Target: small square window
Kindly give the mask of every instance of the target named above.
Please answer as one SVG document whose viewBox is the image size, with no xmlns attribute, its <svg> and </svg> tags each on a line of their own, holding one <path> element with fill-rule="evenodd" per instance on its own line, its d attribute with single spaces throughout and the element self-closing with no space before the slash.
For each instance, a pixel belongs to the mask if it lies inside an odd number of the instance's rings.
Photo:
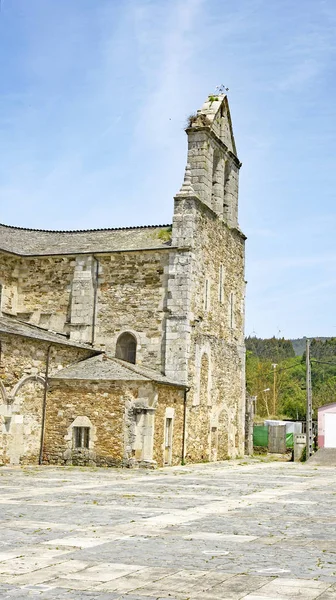
<svg viewBox="0 0 336 600">
<path fill-rule="evenodd" d="M 73 437 L 74 443 L 74 447 L 77 448 L 89 448 L 89 434 L 90 428 L 88 427 L 74 427 L 74 439 Z"/>
</svg>

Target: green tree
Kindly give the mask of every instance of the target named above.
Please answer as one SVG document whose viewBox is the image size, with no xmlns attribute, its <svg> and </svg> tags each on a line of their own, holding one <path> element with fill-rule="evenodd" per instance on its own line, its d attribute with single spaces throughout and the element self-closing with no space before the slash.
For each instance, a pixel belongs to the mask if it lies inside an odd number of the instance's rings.
<svg viewBox="0 0 336 600">
<path fill-rule="evenodd" d="M 268 416 L 273 412 L 274 390 L 274 372 L 272 364 L 277 363 L 275 389 L 275 405 L 277 417 L 296 419 L 304 419 L 306 412 L 306 374 L 305 355 L 293 357 L 292 346 L 288 344 L 288 340 L 278 340 L 274 338 L 264 340 L 251 337 L 246 340 L 247 351 L 246 370 L 246 384 L 248 393 L 257 397 L 257 409 L 258 415 L 263 417 Z M 336 402 L 336 338 L 312 339 L 311 346 L 311 355 L 313 402 L 313 408 L 317 413 L 317 408 L 323 405 Z M 269 392 L 264 391 L 269 388 Z"/>
<path fill-rule="evenodd" d="M 274 363 L 277 363 L 287 358 L 290 358 L 295 356 L 294 348 L 290 340 L 275 338 L 263 339 L 255 337 L 247 337 L 245 341 L 246 349 L 252 352 L 256 356 L 262 360 L 268 360 Z"/>
</svg>

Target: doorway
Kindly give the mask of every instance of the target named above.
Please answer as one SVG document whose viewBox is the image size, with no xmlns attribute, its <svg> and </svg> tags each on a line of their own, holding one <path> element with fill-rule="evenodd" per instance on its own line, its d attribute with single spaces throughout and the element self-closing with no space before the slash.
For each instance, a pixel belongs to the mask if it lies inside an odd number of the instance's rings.
<svg viewBox="0 0 336 600">
<path fill-rule="evenodd" d="M 164 445 L 164 464 L 167 465 L 171 465 L 172 459 L 172 448 L 173 426 L 173 419 L 170 417 L 166 417 L 165 422 Z"/>
<path fill-rule="evenodd" d="M 216 462 L 217 460 L 218 446 L 218 429 L 216 426 L 212 426 L 211 429 L 211 440 L 210 449 L 211 447 L 210 456 L 210 461 L 212 462 Z"/>
<path fill-rule="evenodd" d="M 329 448 L 336 448 L 336 413 L 325 413 L 325 438 L 324 447 Z"/>
</svg>

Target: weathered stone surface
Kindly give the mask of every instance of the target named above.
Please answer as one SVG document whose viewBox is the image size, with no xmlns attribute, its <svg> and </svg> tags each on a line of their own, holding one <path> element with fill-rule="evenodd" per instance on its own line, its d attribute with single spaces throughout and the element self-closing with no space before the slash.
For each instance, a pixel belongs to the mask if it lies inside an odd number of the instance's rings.
<svg viewBox="0 0 336 600">
<path fill-rule="evenodd" d="M 0 464 L 37 463 L 40 449 L 42 410 L 48 349 L 51 341 L 25 338 L 20 336 L 1 333 L 0 337 L 1 341 L 0 384 L 2 388 L 2 404 L 0 404 Z M 84 359 L 91 355 L 95 352 L 89 349 L 57 343 L 50 348 L 49 357 L 49 375 L 56 373 L 71 363 Z M 56 336 L 50 336 L 53 340 Z"/>
<path fill-rule="evenodd" d="M 119 335 L 125 331 L 133 333 L 137 340 L 137 363 L 147 365 L 161 370 L 162 366 L 163 340 L 165 317 L 166 287 L 167 276 L 165 271 L 168 263 L 168 252 L 148 252 L 144 253 L 122 253 L 99 258 L 100 269 L 97 312 L 96 333 L 96 344 L 106 348 L 114 354 Z"/>
<path fill-rule="evenodd" d="M 279 463 L 248 460 L 162 469 L 157 471 L 75 468 L 2 468 L 0 480 L 1 518 L 0 523 L 0 598 L 24 599 L 37 596 L 44 600 L 82 600 L 86 598 L 101 600 L 225 600 L 262 600 L 271 599 L 336 600 L 335 550 L 336 535 L 335 518 L 336 468 L 311 467 L 307 464 Z"/>
<path fill-rule="evenodd" d="M 191 461 L 222 459 L 228 456 L 235 456 L 244 454 L 245 388 L 244 307 L 245 299 L 244 262 L 244 246 L 245 238 L 238 228 L 237 220 L 238 182 L 239 161 L 227 153 L 227 148 L 213 138 L 214 131 L 208 127 L 197 128 L 197 122 L 188 130 L 189 146 L 187 179 L 175 199 L 172 243 L 181 249 L 180 253 L 171 252 L 169 267 L 166 357 L 166 373 L 173 377 L 174 373 L 191 387 L 188 396 L 187 459 Z M 219 178 L 214 161 L 214 150 L 218 160 L 231 165 Z M 204 356 L 207 356 L 208 374 L 204 372 Z M 227 129 L 223 129 L 226 141 L 231 127 L 230 122 Z M 199 174 L 199 164 L 203 165 L 203 176 Z M 235 148 L 233 137 L 230 148 Z M 214 116 L 213 109 L 209 112 Z M 225 122 L 225 117 L 219 117 Z"/>
<path fill-rule="evenodd" d="M 182 432 L 181 421 L 183 402 L 183 394 L 179 389 L 161 385 L 155 390 L 152 383 L 126 381 L 117 383 L 58 382 L 52 383 L 48 396 L 48 409 L 46 426 L 45 461 L 49 463 L 72 464 L 94 464 L 100 466 L 131 466 L 140 461 L 156 461 L 159 466 L 164 465 L 164 424 L 166 408 L 171 407 L 176 413 L 176 425 L 173 429 L 173 448 L 171 464 L 181 463 L 182 441 Z M 89 420 L 93 428 L 89 452 L 83 450 L 77 453 L 72 450 L 71 426 L 79 415 L 85 415 Z M 155 431 L 153 440 L 153 427 L 145 422 L 137 422 L 135 415 L 146 416 L 151 406 L 155 421 Z M 147 433 L 149 443 L 154 446 L 148 454 L 144 456 L 144 439 Z"/>
</svg>

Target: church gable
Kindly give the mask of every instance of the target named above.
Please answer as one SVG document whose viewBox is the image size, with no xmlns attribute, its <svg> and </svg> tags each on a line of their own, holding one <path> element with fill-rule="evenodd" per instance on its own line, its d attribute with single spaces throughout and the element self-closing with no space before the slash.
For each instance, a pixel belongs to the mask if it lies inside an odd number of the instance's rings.
<svg viewBox="0 0 336 600">
<path fill-rule="evenodd" d="M 201 108 L 196 114 L 189 117 L 189 125 L 186 130 L 188 137 L 188 157 L 187 161 L 190 167 L 190 184 L 195 196 L 205 205 L 209 208 L 225 223 L 231 228 L 238 228 L 238 187 L 239 171 L 241 164 L 236 154 L 236 148 L 232 128 L 228 101 L 226 95 L 209 96 Z M 178 194 L 179 198 L 186 193 L 184 189 Z"/>
<path fill-rule="evenodd" d="M 219 95 L 209 95 L 202 107 L 198 110 L 196 114 L 190 118 L 190 123 L 191 127 L 208 126 L 215 135 L 227 148 L 231 152 L 237 157 L 237 151 L 234 137 L 228 100 L 226 95 L 221 94 Z"/>
</svg>

